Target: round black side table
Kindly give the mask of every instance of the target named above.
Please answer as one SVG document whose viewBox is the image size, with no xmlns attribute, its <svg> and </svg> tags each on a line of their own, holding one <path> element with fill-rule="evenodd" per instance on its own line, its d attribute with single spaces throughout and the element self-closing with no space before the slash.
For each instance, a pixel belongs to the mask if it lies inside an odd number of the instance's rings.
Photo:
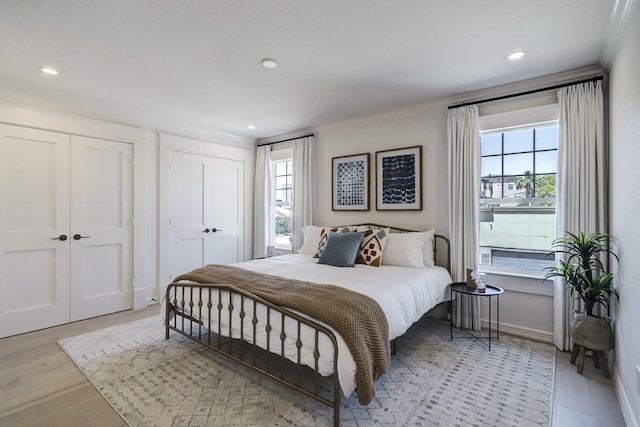
<svg viewBox="0 0 640 427">
<path fill-rule="evenodd" d="M 452 302 L 455 293 L 461 296 L 467 294 L 469 298 L 482 297 L 488 298 L 489 303 L 488 336 L 476 335 L 470 330 L 463 327 L 464 311 L 464 304 L 460 304 L 460 331 L 467 333 L 462 336 L 458 336 L 454 337 L 453 333 L 454 327 L 454 319 L 451 320 L 451 341 L 455 338 L 470 338 L 482 340 L 487 340 L 489 351 L 491 350 L 492 328 L 492 299 L 496 297 L 496 339 L 499 340 L 499 296 L 505 291 L 498 286 L 486 285 L 485 292 L 478 292 L 477 289 L 467 287 L 465 282 L 455 282 L 450 285 L 450 294 Z"/>
</svg>

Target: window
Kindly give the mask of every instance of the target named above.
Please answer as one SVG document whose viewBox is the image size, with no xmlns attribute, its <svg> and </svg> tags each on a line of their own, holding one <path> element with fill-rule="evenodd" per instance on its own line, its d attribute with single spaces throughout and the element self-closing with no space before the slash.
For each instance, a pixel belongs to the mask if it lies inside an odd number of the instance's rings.
<svg viewBox="0 0 640 427">
<path fill-rule="evenodd" d="M 292 200 L 293 178 L 292 159 L 285 159 L 274 162 L 274 173 L 275 215 L 275 248 L 280 251 L 285 250 L 291 250 L 292 216 Z"/>
<path fill-rule="evenodd" d="M 485 267 L 490 266 L 494 269 L 541 271 L 545 266 L 553 265 L 553 258 L 546 257 L 556 236 L 556 189 L 558 142 L 558 122 L 481 132 L 481 178 L 479 220 L 479 264 Z"/>
</svg>

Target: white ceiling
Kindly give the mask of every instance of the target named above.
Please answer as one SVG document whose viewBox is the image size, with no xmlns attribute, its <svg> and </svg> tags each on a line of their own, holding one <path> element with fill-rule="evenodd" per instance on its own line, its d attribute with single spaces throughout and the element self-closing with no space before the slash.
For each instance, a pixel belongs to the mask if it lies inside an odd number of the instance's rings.
<svg viewBox="0 0 640 427">
<path fill-rule="evenodd" d="M 0 5 L 0 100 L 147 128 L 156 131 L 180 134 L 218 132 L 250 140 L 312 128 L 357 117 L 418 105 L 498 85 L 601 64 L 616 25 L 616 6 L 621 0 L 377 0 L 1 0 Z M 516 49 L 528 51 L 524 59 L 510 63 L 505 56 Z M 43 76 L 37 67 L 47 64 L 60 70 L 58 76 Z M 279 67 L 265 70 L 259 63 L 264 57 L 277 58 Z"/>
</svg>

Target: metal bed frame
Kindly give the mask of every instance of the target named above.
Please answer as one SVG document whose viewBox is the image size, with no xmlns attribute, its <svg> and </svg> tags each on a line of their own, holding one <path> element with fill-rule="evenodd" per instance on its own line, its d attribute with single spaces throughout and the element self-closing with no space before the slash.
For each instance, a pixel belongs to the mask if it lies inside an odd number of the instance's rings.
<svg viewBox="0 0 640 427">
<path fill-rule="evenodd" d="M 170 332 L 174 331 L 274 380 L 286 385 L 303 394 L 331 407 L 333 411 L 334 426 L 338 427 L 340 423 L 340 387 L 337 374 L 338 346 L 335 334 L 325 326 L 232 285 L 219 285 L 195 283 L 170 283 L 166 291 L 165 336 L 170 339 Z M 332 387 L 323 387 L 320 383 L 320 377 L 324 378 L 318 372 L 318 362 L 320 355 L 319 342 L 321 334 L 325 335 L 331 342 L 333 349 L 333 374 L 329 376 Z M 314 331 L 313 353 L 316 367 L 312 369 L 301 363 L 301 331 L 303 324 Z M 295 339 L 297 350 L 297 360 L 289 360 L 284 354 L 286 336 L 284 323 L 296 325 L 297 335 Z M 450 272 L 450 243 L 447 237 L 436 234 L 434 240 L 434 259 L 437 259 L 439 239 L 446 246 L 445 259 L 445 266 Z M 270 345 L 273 326 L 270 320 L 275 317 L 280 323 L 279 348 L 274 348 Z M 234 322 L 239 322 L 240 337 L 252 336 L 251 343 L 231 338 Z M 258 331 L 264 331 L 267 337 L 265 350 L 255 344 Z M 259 305 L 266 307 L 267 313 L 266 323 L 258 320 L 255 314 Z M 369 223 L 360 225 L 374 229 L 387 228 L 387 226 Z M 392 232 L 413 232 L 408 229 L 390 227 Z M 223 318 L 229 322 L 228 328 L 222 329 L 221 322 Z M 395 339 L 390 342 L 392 354 L 395 354 Z M 247 308 L 253 315 L 251 319 L 247 318 Z M 217 318 L 217 327 L 211 320 Z M 197 306 L 197 315 L 191 315 L 194 311 Z M 238 308 L 234 304 L 234 300 L 239 302 Z"/>
</svg>

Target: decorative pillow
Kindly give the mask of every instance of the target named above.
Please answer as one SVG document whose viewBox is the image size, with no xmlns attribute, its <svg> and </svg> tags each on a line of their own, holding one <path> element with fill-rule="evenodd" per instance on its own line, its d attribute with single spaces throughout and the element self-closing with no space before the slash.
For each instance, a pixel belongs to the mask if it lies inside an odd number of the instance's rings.
<svg viewBox="0 0 640 427">
<path fill-rule="evenodd" d="M 317 251 L 320 240 L 323 227 L 315 226 L 311 225 L 307 225 L 302 228 L 302 230 L 304 237 L 303 245 L 298 251 L 299 254 L 314 255 Z"/>
<path fill-rule="evenodd" d="M 329 232 L 334 231 L 332 232 L 339 233 L 350 233 L 350 228 L 346 227 L 335 228 L 323 227 L 320 234 L 320 238 L 313 258 L 319 258 L 321 255 L 326 245 L 328 237 Z"/>
<path fill-rule="evenodd" d="M 340 233 L 329 231 L 326 243 L 317 264 L 325 264 L 340 267 L 353 267 L 357 256 L 360 250 L 360 246 L 365 233 L 363 232 L 354 232 Z"/>
<path fill-rule="evenodd" d="M 357 256 L 356 263 L 374 266 L 381 266 L 383 253 L 389 234 L 389 228 L 372 230 L 367 227 L 359 227 L 357 226 L 352 228 L 352 232 L 365 232 L 361 245 L 359 255 Z"/>
<path fill-rule="evenodd" d="M 420 268 L 424 266 L 423 247 L 427 238 L 427 233 L 410 233 L 390 233 L 388 237 L 382 258 L 382 265 L 388 265 Z"/>
<path fill-rule="evenodd" d="M 423 258 L 424 266 L 429 267 L 435 267 L 434 252 L 433 253 L 434 247 L 434 240 L 435 228 L 427 231 L 423 232 L 427 236 L 422 250 L 423 252 Z"/>
</svg>

